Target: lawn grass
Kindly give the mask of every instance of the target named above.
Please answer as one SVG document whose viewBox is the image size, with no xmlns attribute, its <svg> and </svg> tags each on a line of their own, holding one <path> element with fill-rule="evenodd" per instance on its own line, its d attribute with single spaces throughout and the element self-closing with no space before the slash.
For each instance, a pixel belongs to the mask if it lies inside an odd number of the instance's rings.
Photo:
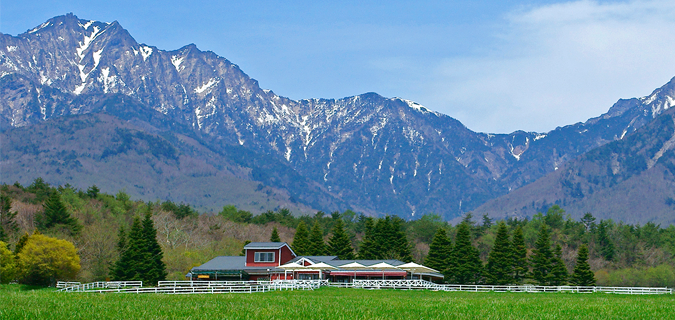
<svg viewBox="0 0 675 320">
<path fill-rule="evenodd" d="M 671 319 L 675 318 L 675 295 L 657 295 L 645 296 L 608 294 L 520 293 L 487 293 L 352 289 L 340 288 L 323 288 L 313 291 L 282 291 L 247 294 L 199 294 L 195 295 L 66 293 L 56 292 L 52 289 L 31 290 L 17 285 L 0 286 L 0 319 L 265 319 Z"/>
</svg>

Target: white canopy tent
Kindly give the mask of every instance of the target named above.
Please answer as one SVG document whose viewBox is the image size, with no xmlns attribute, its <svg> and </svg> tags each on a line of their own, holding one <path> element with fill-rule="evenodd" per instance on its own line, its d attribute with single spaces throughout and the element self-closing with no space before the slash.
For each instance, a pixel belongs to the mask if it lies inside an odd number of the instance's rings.
<svg viewBox="0 0 675 320">
<path fill-rule="evenodd" d="M 412 278 L 413 273 L 417 273 L 420 274 L 420 279 L 422 279 L 422 273 L 440 273 L 439 271 L 419 264 L 412 262 L 397 266 L 397 268 L 405 270 L 410 272 Z"/>
<path fill-rule="evenodd" d="M 284 265 L 279 266 L 278 268 L 284 269 L 284 278 L 286 281 L 287 277 L 287 271 L 290 271 L 305 270 L 308 268 L 305 266 L 294 262 L 292 263 L 288 263 Z"/>
</svg>

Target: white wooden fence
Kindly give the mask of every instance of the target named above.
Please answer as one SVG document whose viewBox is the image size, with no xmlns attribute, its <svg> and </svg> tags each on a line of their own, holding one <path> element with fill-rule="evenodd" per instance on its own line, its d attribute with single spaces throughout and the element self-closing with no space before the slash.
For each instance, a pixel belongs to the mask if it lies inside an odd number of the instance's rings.
<svg viewBox="0 0 675 320">
<path fill-rule="evenodd" d="M 468 285 L 438 284 L 423 280 L 355 280 L 350 286 L 354 288 L 377 289 L 383 289 L 387 288 L 394 289 L 424 289 L 438 291 L 457 291 L 480 292 L 527 292 L 534 293 L 547 292 L 558 293 L 562 292 L 581 293 L 590 293 L 599 292 L 619 294 L 672 294 L 674 289 L 663 287 L 664 288 L 642 287 L 612 287 L 590 286 L 535 286 L 531 285 L 513 286 L 481 285 Z"/>
<path fill-rule="evenodd" d="M 190 294 L 207 293 L 244 293 L 265 292 L 277 290 L 313 290 L 323 286 L 370 289 L 390 289 L 448 291 L 485 292 L 517 292 L 540 293 L 546 292 L 555 293 L 567 292 L 572 293 L 593 293 L 598 292 L 620 294 L 673 294 L 673 288 L 630 287 L 542 286 L 525 285 L 517 286 L 438 284 L 424 280 L 416 280 L 355 280 L 350 283 L 329 282 L 325 280 L 284 280 L 262 281 L 160 281 L 157 287 L 151 287 L 143 288 L 140 281 L 97 282 L 84 284 L 68 283 L 56 284 L 63 287 L 58 291 L 71 292 L 93 292 L 104 293 L 108 292 L 125 293 L 138 293 Z"/>
<path fill-rule="evenodd" d="M 57 291 L 71 292 L 80 291 L 86 291 L 98 288 L 111 288 L 142 287 L 142 281 L 109 281 L 107 282 L 95 282 L 82 284 L 78 284 L 71 286 L 66 286 Z"/>
</svg>

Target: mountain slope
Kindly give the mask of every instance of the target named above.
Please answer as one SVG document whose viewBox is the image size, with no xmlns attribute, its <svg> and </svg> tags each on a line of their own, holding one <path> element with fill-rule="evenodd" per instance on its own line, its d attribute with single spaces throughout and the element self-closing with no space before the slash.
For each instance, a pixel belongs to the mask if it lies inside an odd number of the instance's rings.
<svg viewBox="0 0 675 320">
<path fill-rule="evenodd" d="M 108 111 L 104 103 L 110 96 L 121 97 L 135 108 L 124 108 L 126 119 L 137 117 L 162 130 L 176 130 L 178 125 L 183 135 L 190 130 L 213 140 L 208 145 L 219 153 L 227 153 L 228 147 L 241 146 L 259 156 L 269 156 L 293 169 L 299 176 L 317 186 L 323 195 L 302 189 L 287 190 L 296 194 L 299 201 L 316 209 L 331 210 L 353 208 L 371 214 L 389 213 L 407 217 L 435 211 L 449 219 L 475 208 L 491 199 L 517 189 L 553 171 L 564 163 L 598 146 L 619 139 L 643 125 L 673 104 L 673 81 L 650 97 L 619 101 L 606 115 L 585 122 L 557 129 L 545 134 L 518 131 L 511 134 L 490 134 L 473 132 L 451 117 L 431 111 L 413 102 L 397 98 L 387 98 L 371 93 L 340 99 L 315 99 L 294 101 L 260 88 L 257 83 L 228 60 L 190 45 L 171 52 L 137 42 L 117 22 L 107 23 L 82 20 L 71 14 L 54 18 L 18 37 L 0 34 L 0 130 L 34 125 L 58 117 Z"/>
<path fill-rule="evenodd" d="M 654 120 L 623 139 L 599 147 L 564 165 L 558 170 L 512 193 L 490 201 L 478 208 L 476 212 L 486 212 L 499 217 L 511 216 L 522 217 L 529 216 L 553 204 L 561 204 L 573 218 L 581 218 L 587 211 L 600 218 L 620 220 L 629 223 L 644 223 L 650 221 L 666 225 L 675 223 L 675 110 L 671 109 L 660 115 Z"/>
</svg>

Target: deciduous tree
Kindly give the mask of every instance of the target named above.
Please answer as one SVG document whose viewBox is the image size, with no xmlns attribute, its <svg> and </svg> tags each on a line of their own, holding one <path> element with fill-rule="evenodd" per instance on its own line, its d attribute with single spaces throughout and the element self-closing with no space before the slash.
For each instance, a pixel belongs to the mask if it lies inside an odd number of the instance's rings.
<svg viewBox="0 0 675 320">
<path fill-rule="evenodd" d="M 6 284 L 16 279 L 15 278 L 18 270 L 17 266 L 17 262 L 13 253 L 7 248 L 7 243 L 0 241 L 0 284 Z"/>
<path fill-rule="evenodd" d="M 53 238 L 40 234 L 33 234 L 28 239 L 25 245 L 18 254 L 18 258 L 20 271 L 20 282 L 27 284 L 38 285 L 49 285 L 53 283 L 57 280 L 67 280 L 74 279 L 80 269 L 80 259 L 74 246 L 71 242 L 64 240 Z"/>
</svg>

